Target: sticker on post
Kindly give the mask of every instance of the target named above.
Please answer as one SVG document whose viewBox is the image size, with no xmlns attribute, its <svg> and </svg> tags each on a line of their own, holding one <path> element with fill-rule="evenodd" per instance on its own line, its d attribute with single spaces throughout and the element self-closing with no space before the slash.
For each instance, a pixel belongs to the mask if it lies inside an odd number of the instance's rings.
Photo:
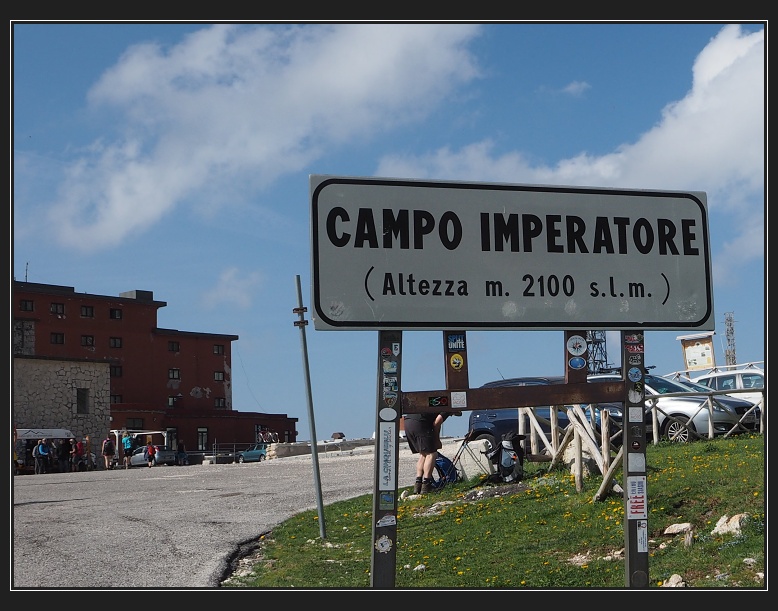
<svg viewBox="0 0 778 611">
<path fill-rule="evenodd" d="M 585 338 L 579 335 L 572 335 L 567 341 L 567 349 L 569 353 L 573 356 L 580 356 L 584 354 L 587 350 L 587 344 Z"/>
<path fill-rule="evenodd" d="M 397 525 L 396 516 L 390 514 L 386 514 L 379 519 L 376 524 L 376 527 L 383 527 L 392 526 Z"/>
<path fill-rule="evenodd" d="M 396 510 L 395 495 L 395 491 L 381 491 L 379 495 L 379 510 Z"/>
<path fill-rule="evenodd" d="M 395 470 L 396 458 L 396 451 L 395 442 L 396 434 L 394 422 L 379 422 L 379 443 L 378 452 L 379 466 L 378 489 L 382 491 L 393 491 L 397 489 L 397 479 Z"/>
<path fill-rule="evenodd" d="M 376 540 L 374 545 L 376 550 L 380 553 L 387 553 L 392 550 L 393 545 L 392 541 L 387 535 L 383 535 Z"/>
<path fill-rule="evenodd" d="M 465 338 L 465 334 L 449 334 L 447 338 L 447 346 L 449 352 L 464 351 L 466 350 Z"/>
<path fill-rule="evenodd" d="M 451 406 L 454 407 L 463 409 L 467 407 L 467 393 L 462 391 L 451 391 Z"/>
</svg>

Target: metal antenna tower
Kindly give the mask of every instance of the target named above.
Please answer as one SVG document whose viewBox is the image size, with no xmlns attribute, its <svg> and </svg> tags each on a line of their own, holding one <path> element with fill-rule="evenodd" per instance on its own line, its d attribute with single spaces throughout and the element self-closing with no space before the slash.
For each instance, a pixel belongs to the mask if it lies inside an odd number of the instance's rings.
<svg viewBox="0 0 778 611">
<path fill-rule="evenodd" d="M 727 312 L 725 315 L 725 334 L 727 343 L 727 347 L 725 350 L 725 361 L 726 365 L 736 365 L 737 363 L 735 343 L 734 318 L 734 312 Z"/>
<path fill-rule="evenodd" d="M 600 373 L 607 367 L 608 363 L 606 345 L 606 336 L 605 331 L 600 330 L 596 331 L 587 331 L 586 339 L 588 351 L 588 372 L 591 374 Z"/>
</svg>

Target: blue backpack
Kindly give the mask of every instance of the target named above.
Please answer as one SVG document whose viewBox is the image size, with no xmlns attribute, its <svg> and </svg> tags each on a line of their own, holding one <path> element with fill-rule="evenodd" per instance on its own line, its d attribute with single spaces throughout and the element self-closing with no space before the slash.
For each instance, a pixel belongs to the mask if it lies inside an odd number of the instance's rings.
<svg viewBox="0 0 778 611">
<path fill-rule="evenodd" d="M 459 475 L 457 470 L 452 461 L 438 451 L 435 469 L 437 477 L 433 479 L 433 484 L 435 488 L 441 488 L 450 483 L 456 483 L 459 479 Z"/>
</svg>

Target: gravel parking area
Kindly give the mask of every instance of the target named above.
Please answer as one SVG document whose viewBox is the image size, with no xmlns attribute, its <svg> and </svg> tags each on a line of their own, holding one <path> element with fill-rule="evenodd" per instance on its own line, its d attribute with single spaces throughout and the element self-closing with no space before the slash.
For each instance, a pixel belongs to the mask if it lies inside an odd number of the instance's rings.
<svg viewBox="0 0 778 611">
<path fill-rule="evenodd" d="M 217 588 L 230 569 L 230 561 L 242 547 L 301 511 L 318 507 L 312 456 L 304 455 L 247 464 L 222 464 L 123 469 L 93 472 L 14 476 L 12 491 L 13 562 L 12 589 L 175 588 Z M 350 451 L 321 453 L 318 460 L 323 505 L 372 492 L 374 479 L 374 447 L 367 446 Z M 413 485 L 415 458 L 403 442 L 399 449 L 398 487 Z M 452 457 L 461 440 L 445 440 L 443 452 Z M 151 553 L 155 558 L 154 569 L 146 569 L 143 560 Z"/>
</svg>

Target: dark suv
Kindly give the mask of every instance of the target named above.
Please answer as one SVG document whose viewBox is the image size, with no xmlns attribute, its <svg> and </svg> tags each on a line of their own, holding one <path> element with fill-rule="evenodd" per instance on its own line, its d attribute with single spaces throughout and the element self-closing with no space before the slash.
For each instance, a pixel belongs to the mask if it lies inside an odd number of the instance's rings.
<svg viewBox="0 0 778 611">
<path fill-rule="evenodd" d="M 470 412 L 468 434 L 471 440 L 485 439 L 492 448 L 496 447 L 498 443 L 506 433 L 518 432 L 518 410 L 510 408 L 475 410 Z M 486 383 L 481 388 L 490 388 L 558 384 L 564 384 L 564 376 L 552 376 L 550 377 L 527 377 L 504 379 Z M 617 402 L 613 403 L 599 403 L 595 407 L 595 427 L 599 432 L 601 410 L 607 409 L 615 431 L 620 431 L 623 411 L 622 404 Z M 551 422 L 551 406 L 535 406 L 534 411 L 537 416 Z M 569 420 L 565 410 L 558 410 L 558 426 L 563 429 L 568 426 Z M 546 423 L 542 423 L 541 428 L 548 436 L 550 428 Z M 616 445 L 620 444 L 620 435 L 614 438 L 611 432 L 611 436 Z M 587 406 L 581 405 L 588 417 L 591 417 Z"/>
</svg>

